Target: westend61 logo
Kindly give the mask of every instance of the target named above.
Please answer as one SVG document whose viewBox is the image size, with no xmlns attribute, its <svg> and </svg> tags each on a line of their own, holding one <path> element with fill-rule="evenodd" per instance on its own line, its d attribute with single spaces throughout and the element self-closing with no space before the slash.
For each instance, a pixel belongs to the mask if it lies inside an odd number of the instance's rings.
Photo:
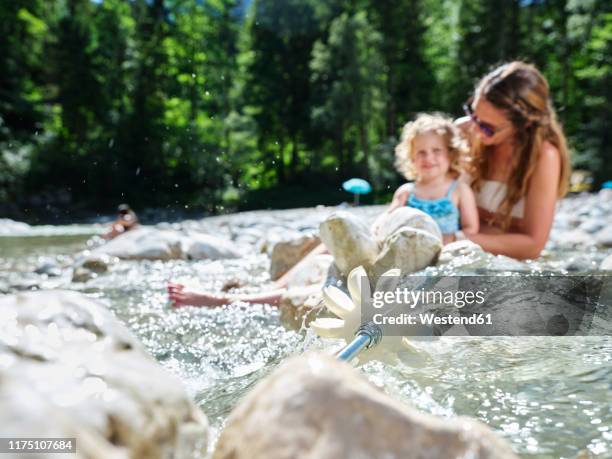
<svg viewBox="0 0 612 459">
<path fill-rule="evenodd" d="M 469 335 L 478 336 L 556 336 L 579 335 L 612 335 L 612 314 L 610 308 L 612 293 L 612 277 L 608 275 L 580 276 L 541 275 L 537 276 L 524 276 L 388 277 L 378 284 L 378 289 L 371 293 L 369 286 L 362 286 L 361 311 L 363 323 L 371 322 L 379 326 L 385 336 Z"/>
</svg>

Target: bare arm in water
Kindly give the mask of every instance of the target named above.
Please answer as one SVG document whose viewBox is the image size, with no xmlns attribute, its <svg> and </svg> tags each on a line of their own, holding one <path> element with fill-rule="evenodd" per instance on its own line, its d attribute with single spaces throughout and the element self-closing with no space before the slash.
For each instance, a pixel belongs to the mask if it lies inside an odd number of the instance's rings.
<svg viewBox="0 0 612 459">
<path fill-rule="evenodd" d="M 320 243 L 295 265 L 272 284 L 269 290 L 264 291 L 254 294 L 214 294 L 193 290 L 181 284 L 170 282 L 168 284 L 168 295 L 173 307 L 190 306 L 206 306 L 211 307 L 229 304 L 236 301 L 240 301 L 255 304 L 261 304 L 263 303 L 278 306 L 284 293 L 286 292 L 289 280 L 293 274 L 303 269 L 304 265 L 310 261 L 312 257 L 327 252 L 324 244 Z"/>
</svg>

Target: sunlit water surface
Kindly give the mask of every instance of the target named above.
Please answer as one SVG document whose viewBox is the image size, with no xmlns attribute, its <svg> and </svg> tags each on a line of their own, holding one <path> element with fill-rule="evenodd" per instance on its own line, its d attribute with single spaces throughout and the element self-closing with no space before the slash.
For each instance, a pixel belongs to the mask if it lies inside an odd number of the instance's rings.
<svg viewBox="0 0 612 459">
<path fill-rule="evenodd" d="M 7 292 L 21 289 L 62 287 L 81 291 L 106 302 L 110 308 L 140 339 L 159 363 L 182 379 L 189 392 L 207 415 L 213 427 L 213 438 L 217 435 L 230 411 L 245 393 L 288 356 L 326 345 L 308 333 L 285 330 L 280 324 L 277 310 L 266 305 L 250 306 L 236 304 L 218 309 L 184 308 L 175 311 L 168 306 L 166 284 L 169 279 L 197 278 L 204 288 L 218 291 L 228 277 L 236 278 L 254 290 L 269 281 L 267 255 L 254 253 L 239 260 L 215 261 L 122 261 L 105 274 L 84 284 L 70 282 L 70 268 L 55 277 L 33 273 L 36 267 L 49 261 L 68 267 L 77 253 L 96 243 L 83 227 L 57 227 L 45 236 L 0 237 L 0 288 Z M 375 361 L 361 368 L 369 379 L 394 397 L 411 403 L 423 411 L 449 417 L 465 415 L 480 419 L 510 441 L 516 451 L 526 457 L 553 457 L 574 458 L 589 453 L 598 457 L 612 457 L 612 339 L 608 337 L 556 337 L 500 338 L 449 337 L 427 344 L 429 358 L 416 365 L 392 366 Z M 595 266 L 602 256 L 594 252 L 589 255 Z M 559 262 L 553 257 L 544 262 L 549 269 Z M 91 233 L 98 233 L 100 229 L 91 227 Z"/>
</svg>

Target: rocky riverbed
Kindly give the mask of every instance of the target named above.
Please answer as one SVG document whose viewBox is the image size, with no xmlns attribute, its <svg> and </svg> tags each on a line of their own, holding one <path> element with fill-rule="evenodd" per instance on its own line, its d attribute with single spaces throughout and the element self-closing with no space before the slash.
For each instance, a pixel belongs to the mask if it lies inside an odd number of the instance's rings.
<svg viewBox="0 0 612 459">
<path fill-rule="evenodd" d="M 311 332 L 290 330 L 280 325 L 279 311 L 266 305 L 251 306 L 236 304 L 216 309 L 169 309 L 165 292 L 167 280 L 183 280 L 213 291 L 231 290 L 237 292 L 256 291 L 270 281 L 270 260 L 279 242 L 289 241 L 281 254 L 276 253 L 274 274 L 318 234 L 318 226 L 335 208 L 319 208 L 278 211 L 260 211 L 148 226 L 128 239 L 107 245 L 97 236 L 104 229 L 99 225 L 32 227 L 16 222 L 0 221 L 0 293 L 13 294 L 26 291 L 66 289 L 100 301 L 142 343 L 145 350 L 172 375 L 180 379 L 188 398 L 194 401 L 210 420 L 210 449 L 238 400 L 288 357 L 313 349 L 328 348 L 336 344 L 316 338 Z M 612 455 L 612 414 L 609 403 L 612 380 L 612 340 L 608 337 L 473 338 L 451 337 L 429 344 L 425 355 L 400 365 L 372 362 L 360 368 L 366 377 L 394 399 L 408 403 L 422 412 L 451 419 L 467 415 L 488 424 L 522 456 L 575 458 L 582 454 Z M 540 260 L 525 263 L 481 253 L 447 259 L 432 271 L 447 274 L 517 272 L 525 275 L 551 271 L 558 273 L 592 273 L 611 268 L 612 195 L 602 193 L 567 198 L 560 203 L 550 240 Z M 358 215 L 371 220 L 385 208 L 379 206 L 350 209 Z M 0 372 L 12 374 L 6 358 L 0 362 Z M 0 339 L 4 344 L 8 335 L 5 327 Z"/>
</svg>

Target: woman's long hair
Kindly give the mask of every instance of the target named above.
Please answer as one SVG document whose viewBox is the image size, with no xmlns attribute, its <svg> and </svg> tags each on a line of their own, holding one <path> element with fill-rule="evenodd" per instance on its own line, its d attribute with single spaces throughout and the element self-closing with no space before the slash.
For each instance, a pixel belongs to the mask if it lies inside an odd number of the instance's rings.
<svg viewBox="0 0 612 459">
<path fill-rule="evenodd" d="M 484 77 L 478 84 L 475 91 L 475 98 L 483 97 L 497 108 L 503 110 L 515 127 L 514 149 L 510 177 L 507 183 L 507 193 L 491 223 L 505 230 L 510 226 L 512 208 L 522 198 L 526 196 L 531 178 L 538 162 L 543 143 L 547 141 L 556 147 L 559 152 L 561 161 L 561 171 L 558 184 L 558 196 L 562 197 L 567 193 L 569 182 L 570 164 L 566 138 L 560 125 L 550 100 L 548 83 L 541 73 L 532 65 L 518 61 L 514 61 L 500 66 Z M 490 165 L 491 153 L 491 146 L 485 147 L 476 143 L 472 152 L 473 160 L 471 165 L 472 187 L 478 191 Z"/>
</svg>

